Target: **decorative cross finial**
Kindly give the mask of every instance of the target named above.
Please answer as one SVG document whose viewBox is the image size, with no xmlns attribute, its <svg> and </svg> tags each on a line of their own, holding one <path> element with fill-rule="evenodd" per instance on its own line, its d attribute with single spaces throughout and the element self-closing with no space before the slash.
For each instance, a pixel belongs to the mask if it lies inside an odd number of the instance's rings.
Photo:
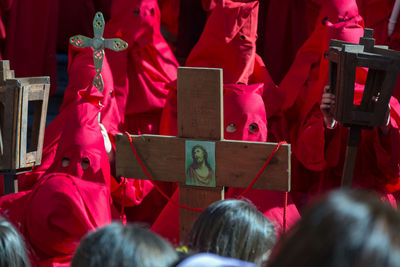
<svg viewBox="0 0 400 267">
<path fill-rule="evenodd" d="M 75 46 L 79 48 L 86 47 L 91 47 L 94 49 L 93 54 L 94 63 L 96 74 L 93 81 L 93 85 L 101 92 L 103 91 L 103 80 L 101 74 L 102 67 L 104 58 L 104 48 L 110 49 L 114 51 L 120 51 L 124 50 L 129 46 L 126 42 L 118 38 L 110 39 L 104 39 L 103 35 L 105 23 L 103 15 L 101 12 L 97 12 L 93 21 L 93 27 L 94 35 L 93 39 L 82 35 L 76 35 L 70 38 L 70 43 Z"/>
</svg>

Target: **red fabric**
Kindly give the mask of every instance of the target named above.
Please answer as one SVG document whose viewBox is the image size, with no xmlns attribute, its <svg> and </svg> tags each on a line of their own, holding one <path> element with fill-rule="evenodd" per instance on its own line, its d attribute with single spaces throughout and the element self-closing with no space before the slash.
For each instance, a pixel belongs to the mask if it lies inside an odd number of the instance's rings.
<svg viewBox="0 0 400 267">
<path fill-rule="evenodd" d="M 8 13 L 14 2 L 14 0 L 3 0 L 1 1 L 0 2 L 0 60 L 4 59 L 3 58 L 3 55 L 5 43 L 5 40 L 7 36 L 6 31 L 6 24 L 8 16 Z"/>
<path fill-rule="evenodd" d="M 395 0 L 357 0 L 357 4 L 359 8 L 360 15 L 364 18 L 366 27 L 374 29 L 374 37 L 376 41 L 376 44 L 381 45 L 387 44 L 388 38 L 388 21 L 392 11 Z M 392 33 L 396 34 L 396 30 Z"/>
<path fill-rule="evenodd" d="M 35 186 L 32 191 L 28 191 L 5 196 L 0 199 L 1 214 L 15 224 L 24 236 L 31 253 L 31 258 L 33 266 L 69 266 L 69 262 L 72 258 L 74 252 L 79 243 L 81 238 L 90 231 L 103 226 L 111 222 L 110 196 L 108 188 L 104 184 L 85 181 L 79 178 L 63 173 L 53 173 L 44 176 Z"/>
<path fill-rule="evenodd" d="M 117 37 L 122 39 L 129 44 L 128 50 L 121 52 L 111 52 L 106 54 L 113 72 L 115 92 L 121 118 L 125 118 L 125 130 L 131 133 L 138 134 L 151 133 L 158 134 L 159 124 L 162 108 L 164 107 L 168 91 L 167 84 L 176 79 L 178 64 L 171 51 L 168 45 L 161 35 L 160 30 L 160 11 L 156 0 L 147 1 L 141 0 L 130 1 L 124 0 L 113 1 L 111 12 L 111 20 L 106 24 L 105 35 L 108 39 Z M 135 24 L 135 28 L 130 26 Z"/>
<path fill-rule="evenodd" d="M 280 83 L 287 72 L 295 57 L 297 51 L 306 40 L 312 32 L 308 29 L 310 24 L 314 25 L 316 19 L 318 15 L 316 4 L 309 0 L 286 1 L 274 0 L 270 0 L 265 2 L 265 18 L 260 25 L 260 33 L 262 49 L 261 54 L 267 66 L 274 81 Z"/>
<path fill-rule="evenodd" d="M 267 140 L 271 142 L 278 142 L 288 140 L 288 133 L 287 124 L 282 110 L 282 106 L 285 100 L 284 91 L 280 90 L 272 80 L 270 75 L 263 61 L 260 56 L 256 53 L 255 58 L 254 70 L 250 78 L 250 83 L 263 83 L 264 85 L 263 95 L 262 96 L 264 101 L 268 122 L 268 136 Z"/>
<path fill-rule="evenodd" d="M 262 84 L 243 85 L 225 84 L 224 89 L 224 135 L 226 139 L 266 142 L 267 138 L 267 125 L 264 102 L 262 98 Z M 284 193 L 271 191 L 250 189 L 244 196 L 252 201 L 264 215 L 279 226 L 281 232 L 283 224 L 283 215 Z M 170 201 L 155 222 L 151 229 L 155 232 L 167 238 L 175 244 L 179 244 L 179 208 Z M 289 195 L 287 211 L 287 226 L 290 227 L 300 217 L 297 209 Z M 226 197 L 234 197 L 240 195 L 244 189 L 230 188 Z M 177 202 L 179 198 L 178 189 L 173 196 L 173 200 Z M 236 127 L 232 128 L 233 124 Z M 250 179 L 255 177 L 248 177 Z M 166 134 L 172 135 L 167 132 Z"/>
<path fill-rule="evenodd" d="M 68 1 L 59 1 L 59 10 L 62 11 L 57 14 L 58 20 L 57 43 L 57 51 L 68 52 L 69 40 L 70 37 L 78 34 L 93 38 L 93 20 L 96 12 L 102 12 L 102 13 L 106 22 L 110 16 L 111 0 L 70 0 Z"/>
<path fill-rule="evenodd" d="M 174 37 L 178 36 L 179 19 L 180 5 L 180 0 L 159 0 L 158 2 L 160 7 L 161 15 L 161 25 L 165 27 Z"/>
<path fill-rule="evenodd" d="M 68 86 L 64 93 L 63 103 L 60 108 L 60 114 L 67 107 L 74 105 L 82 99 L 94 104 L 101 104 L 103 107 L 101 111 L 101 122 L 105 127 L 110 135 L 115 136 L 116 133 L 122 131 L 122 120 L 119 115 L 113 84 L 113 78 L 111 70 L 106 57 L 104 59 L 101 73 L 104 85 L 102 93 L 99 91 L 92 85 L 93 79 L 96 73 L 94 68 L 93 57 L 93 48 L 77 48 L 71 45 L 69 47 L 69 56 L 68 71 L 69 77 Z M 106 48 L 105 53 L 109 52 Z"/>
<path fill-rule="evenodd" d="M 56 66 L 56 46 L 58 10 L 58 1 L 49 0 L 31 1 L 14 0 L 8 14 L 6 29 L 7 37 L 5 41 L 4 59 L 10 60 L 10 66 L 15 72 L 15 77 L 21 77 L 42 76 L 46 75 L 50 76 L 51 82 L 51 93 L 55 92 L 57 83 Z"/>
<path fill-rule="evenodd" d="M 129 46 L 127 50 L 120 52 L 111 52 L 106 54 L 112 70 L 114 81 L 115 94 L 118 105 L 119 114 L 124 121 L 124 129 L 132 134 L 158 134 L 162 109 L 165 104 L 168 91 L 168 85 L 171 81 L 176 80 L 178 64 L 170 48 L 160 33 L 160 11 L 156 0 L 115 0 L 112 4 L 110 21 L 106 24 L 105 33 L 105 38 L 120 38 L 127 42 Z M 149 181 L 139 181 L 131 180 L 132 189 L 141 188 L 141 195 L 136 189 L 136 197 L 131 199 L 131 206 L 141 204 L 135 207 L 127 209 L 127 216 L 129 220 L 140 220 L 152 223 L 158 206 L 163 206 L 167 201 L 158 202 L 159 197 L 157 192 L 150 193 L 153 186 Z"/>
<path fill-rule="evenodd" d="M 217 5 L 218 4 L 222 2 L 222 0 L 202 0 L 202 6 L 205 11 L 209 12 L 214 9 Z"/>
</svg>

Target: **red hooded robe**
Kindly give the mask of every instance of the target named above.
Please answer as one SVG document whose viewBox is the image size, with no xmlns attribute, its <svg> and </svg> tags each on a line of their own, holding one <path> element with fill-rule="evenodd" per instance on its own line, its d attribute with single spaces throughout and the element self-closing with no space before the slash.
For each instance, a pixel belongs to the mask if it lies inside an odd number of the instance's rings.
<svg viewBox="0 0 400 267">
<path fill-rule="evenodd" d="M 0 199 L 1 212 L 17 226 L 26 239 L 33 263 L 42 266 L 68 266 L 74 252 L 82 237 L 89 232 L 105 225 L 111 222 L 112 209 L 110 191 L 110 167 L 104 146 L 104 142 L 98 122 L 97 114 L 100 110 L 100 106 L 87 103 L 76 105 L 76 110 L 71 112 L 68 123 L 64 127 L 54 161 L 47 172 L 35 185 L 32 190 L 5 196 Z M 92 114 L 81 118 L 82 113 Z"/>
<path fill-rule="evenodd" d="M 147 133 L 158 134 L 161 112 L 165 104 L 168 88 L 168 83 L 176 79 L 178 64 L 172 52 L 160 32 L 160 11 L 156 0 L 136 0 L 132 1 L 118 0 L 112 2 L 111 19 L 106 25 L 105 38 L 120 38 L 127 42 L 129 46 L 127 50 L 120 52 L 111 52 L 106 54 L 113 73 L 115 92 L 121 118 L 125 118 L 125 129 L 132 134 L 143 134 Z"/>
<path fill-rule="evenodd" d="M 323 88 L 328 82 L 328 60 L 322 56 L 328 48 L 329 39 L 337 39 L 357 43 L 363 34 L 363 19 L 359 16 L 356 1 L 332 0 L 324 4 L 321 12 L 321 17 L 326 17 L 325 26 L 319 21 L 312 36 L 300 50 L 292 67 L 280 87 L 293 97 L 286 102 L 286 107 L 290 107 L 287 113 L 291 122 L 291 137 L 293 156 L 293 189 L 313 193 L 330 189 L 339 186 L 342 174 L 347 136 L 347 128 L 339 126 L 333 130 L 324 128 L 323 116 L 319 108 Z M 393 196 L 389 193 L 398 191 L 398 174 L 399 168 L 398 145 L 399 135 L 397 123 L 398 113 L 398 103 L 393 97 L 390 102 L 391 106 L 391 129 L 388 136 L 384 136 L 379 129 L 369 130 L 363 130 L 361 142 L 358 150 L 354 178 L 354 185 L 375 190 L 393 200 Z M 367 72 L 363 69 L 358 69 L 356 77 L 355 92 L 355 103 L 360 101 Z"/>
<path fill-rule="evenodd" d="M 93 50 L 89 48 L 80 49 L 76 48 L 71 45 L 69 53 L 69 62 L 68 66 L 69 82 L 64 94 L 63 102 L 58 115 L 46 128 L 45 132 L 41 166 L 34 167 L 34 171 L 19 176 L 19 190 L 27 190 L 31 189 L 33 185 L 47 170 L 52 163 L 54 159 L 60 137 L 65 123 L 67 122 L 70 115 L 76 108 L 78 104 L 86 102 L 97 104 L 101 103 L 104 106 L 101 113 L 103 124 L 110 134 L 112 139 L 120 127 L 121 121 L 116 111 L 117 107 L 113 95 L 113 82 L 110 69 L 106 58 L 103 63 L 102 73 L 104 84 L 104 90 L 102 95 L 92 84 L 93 78 L 95 74 L 93 59 Z M 82 113 L 81 116 L 91 116 L 92 114 Z"/>
<path fill-rule="evenodd" d="M 106 38 L 120 38 L 127 42 L 129 46 L 127 50 L 120 52 L 111 51 L 106 55 L 112 70 L 114 82 L 115 94 L 120 115 L 124 120 L 124 129 L 132 134 L 158 134 L 161 114 L 165 104 L 167 94 L 169 89 L 168 84 L 172 81 L 176 80 L 178 64 L 169 46 L 160 33 L 160 11 L 156 0 L 136 0 L 132 1 L 122 0 L 117 0 L 112 2 L 111 19 L 106 25 L 104 34 Z M 138 206 L 127 210 L 128 220 L 141 221 L 152 223 L 158 215 L 158 211 L 165 205 L 166 201 L 154 190 L 148 197 L 147 195 L 153 187 L 150 182 L 141 180 L 140 187 L 144 189 L 140 198 L 145 200 Z M 163 188 L 167 191 L 171 191 L 170 184 L 164 184 Z"/>
</svg>

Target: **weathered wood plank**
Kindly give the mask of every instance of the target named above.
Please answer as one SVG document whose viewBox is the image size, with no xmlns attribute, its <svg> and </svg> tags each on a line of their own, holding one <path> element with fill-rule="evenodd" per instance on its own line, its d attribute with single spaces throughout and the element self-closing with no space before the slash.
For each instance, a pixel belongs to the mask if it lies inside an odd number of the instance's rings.
<svg viewBox="0 0 400 267">
<path fill-rule="evenodd" d="M 222 141 L 216 142 L 216 186 L 228 186 L 246 188 L 261 169 L 272 152 L 276 148 L 276 143 L 269 143 L 238 141 L 228 141 Z M 291 176 L 290 161 L 290 144 L 283 144 L 274 156 L 252 188 L 259 189 L 285 191 L 290 191 L 290 180 Z"/>
<path fill-rule="evenodd" d="M 178 122 L 178 136 L 183 137 L 198 138 L 202 138 L 210 140 L 219 140 L 223 138 L 223 120 L 222 75 L 222 69 L 200 68 L 186 68 L 182 67 L 178 69 L 178 114 L 177 118 Z"/>
<path fill-rule="evenodd" d="M 275 143 L 247 142 L 243 141 L 216 141 L 216 186 L 228 186 L 245 188 L 257 174 L 264 164 L 276 145 Z M 176 137 L 171 137 L 150 135 L 133 136 L 133 142 L 140 158 L 154 180 L 185 183 L 185 139 Z M 290 145 L 286 144 L 281 147 L 252 188 L 271 190 L 290 191 Z M 116 145 L 117 149 L 116 158 L 116 166 L 117 176 L 141 179 L 148 179 L 137 161 L 131 149 L 127 136 L 118 134 L 116 138 Z"/>
<path fill-rule="evenodd" d="M 154 180 L 159 180 L 171 182 L 184 182 L 185 176 L 185 162 L 184 158 L 185 152 L 185 139 L 174 137 L 147 135 L 138 136 L 132 135 L 135 148 L 140 158 Z M 127 136 L 120 134 L 116 134 L 116 173 L 118 177 L 126 177 L 140 179 L 148 179 L 137 161 L 129 143 Z"/>
</svg>

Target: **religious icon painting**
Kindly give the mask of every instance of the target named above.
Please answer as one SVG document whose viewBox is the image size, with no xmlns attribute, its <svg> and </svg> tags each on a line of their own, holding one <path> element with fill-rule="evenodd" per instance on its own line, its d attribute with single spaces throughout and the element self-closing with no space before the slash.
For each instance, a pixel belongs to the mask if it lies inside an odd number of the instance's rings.
<svg viewBox="0 0 400 267">
<path fill-rule="evenodd" d="M 216 187 L 215 176 L 215 142 L 197 141 L 186 141 L 185 146 L 185 155 L 186 177 L 186 185 L 202 186 L 207 187 Z"/>
</svg>

